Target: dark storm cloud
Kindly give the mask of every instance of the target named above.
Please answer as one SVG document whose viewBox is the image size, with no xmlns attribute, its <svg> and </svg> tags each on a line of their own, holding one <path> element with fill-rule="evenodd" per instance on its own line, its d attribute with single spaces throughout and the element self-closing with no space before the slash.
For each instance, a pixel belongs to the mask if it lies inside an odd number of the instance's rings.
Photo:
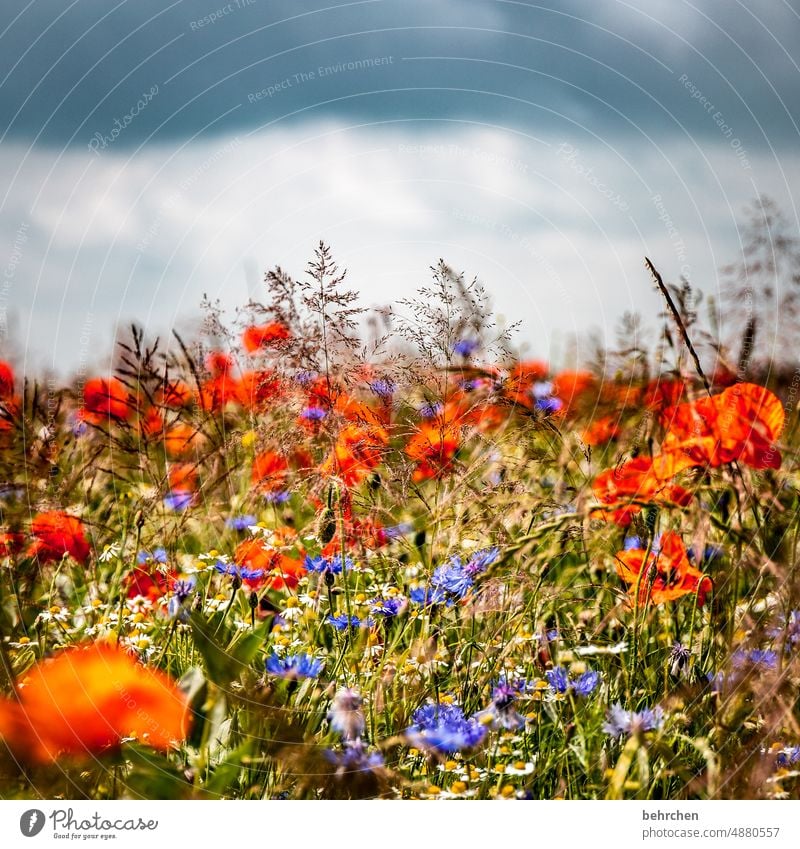
<svg viewBox="0 0 800 849">
<path fill-rule="evenodd" d="M 680 0 L 497 2 L 490 0 L 369 0 L 337 3 L 318 0 L 130 0 L 116 4 L 107 0 L 3 0 L 0 27 L 0 127 L 7 137 L 65 145 L 130 145 L 328 117 L 357 122 L 451 119 L 509 125 L 548 134 L 633 138 L 646 134 L 739 138 L 747 149 L 784 145 L 797 138 L 800 107 L 797 96 L 800 21 L 795 0 L 697 0 L 692 4 Z"/>
</svg>

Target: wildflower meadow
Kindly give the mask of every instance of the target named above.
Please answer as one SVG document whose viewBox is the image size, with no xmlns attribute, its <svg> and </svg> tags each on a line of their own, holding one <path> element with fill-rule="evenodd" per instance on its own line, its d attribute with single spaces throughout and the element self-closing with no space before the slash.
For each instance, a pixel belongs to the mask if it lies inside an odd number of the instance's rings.
<svg viewBox="0 0 800 849">
<path fill-rule="evenodd" d="M 60 381 L 20 374 L 13 357 L 0 364 L 0 797 L 65 799 L 686 799 L 797 798 L 800 790 L 800 610 L 797 397 L 800 379 L 793 363 L 751 357 L 746 329 L 735 348 L 722 342 L 687 283 L 666 284 L 649 260 L 640 277 L 664 298 L 657 332 L 642 335 L 628 316 L 616 345 L 582 362 L 551 364 L 525 357 L 518 328 L 496 321 L 481 285 L 439 262 L 415 297 L 366 310 L 326 245 L 320 244 L 302 278 L 277 269 L 265 275 L 261 297 L 231 314 L 208 302 L 197 334 L 157 339 L 136 325 L 120 338 L 108 370 Z"/>
</svg>

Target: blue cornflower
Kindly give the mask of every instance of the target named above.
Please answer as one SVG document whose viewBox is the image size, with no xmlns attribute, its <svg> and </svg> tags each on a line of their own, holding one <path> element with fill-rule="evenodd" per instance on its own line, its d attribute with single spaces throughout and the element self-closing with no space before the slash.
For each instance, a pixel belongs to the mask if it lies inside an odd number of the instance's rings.
<svg viewBox="0 0 800 849">
<path fill-rule="evenodd" d="M 318 422 L 322 420 L 327 416 L 327 412 L 323 408 L 316 406 L 310 406 L 303 409 L 300 413 L 300 418 L 313 422 Z"/>
<path fill-rule="evenodd" d="M 469 575 L 474 576 L 482 573 L 499 558 L 499 547 L 492 547 L 480 550 L 472 555 L 465 566 L 465 570 Z"/>
<path fill-rule="evenodd" d="M 222 560 L 217 560 L 214 565 L 214 569 L 221 574 L 239 578 L 243 580 L 257 580 L 261 578 L 265 575 L 265 570 L 261 569 L 252 569 L 238 565 L 234 563 L 228 563 Z"/>
<path fill-rule="evenodd" d="M 166 550 L 162 547 L 158 547 L 151 552 L 143 550 L 138 552 L 137 557 L 137 564 L 142 565 L 148 562 L 155 562 L 163 564 L 168 563 L 168 556 Z"/>
<path fill-rule="evenodd" d="M 264 492 L 264 498 L 267 503 L 274 504 L 284 504 L 289 500 L 291 493 L 286 490 L 277 490 L 273 491 Z"/>
<path fill-rule="evenodd" d="M 400 524 L 383 528 L 383 533 L 386 538 L 390 540 L 395 540 L 401 538 L 413 530 L 413 524 L 406 522 Z"/>
<path fill-rule="evenodd" d="M 576 695 L 586 699 L 596 689 L 600 682 L 601 677 L 599 672 L 592 670 L 587 670 L 571 682 L 572 688 Z"/>
<path fill-rule="evenodd" d="M 641 537 L 634 535 L 631 536 L 626 536 L 623 542 L 623 550 L 627 551 L 632 550 L 642 550 L 643 548 Z"/>
<path fill-rule="evenodd" d="M 569 687 L 569 680 L 567 670 L 560 666 L 546 672 L 545 675 L 550 686 L 556 693 L 565 694 Z"/>
<path fill-rule="evenodd" d="M 446 563 L 435 569 L 431 580 L 432 585 L 458 598 L 464 598 L 474 585 L 472 577 L 466 570 L 459 557 L 455 556 Z"/>
<path fill-rule="evenodd" d="M 257 520 L 256 515 L 245 514 L 239 516 L 229 517 L 225 522 L 225 526 L 230 529 L 238 531 L 243 531 L 256 524 Z"/>
<path fill-rule="evenodd" d="M 444 591 L 438 587 L 422 586 L 418 586 L 409 589 L 409 598 L 412 603 L 426 606 L 430 606 L 440 604 L 446 601 L 446 595 Z"/>
<path fill-rule="evenodd" d="M 323 660 L 304 653 L 281 656 L 273 652 L 265 661 L 265 668 L 268 673 L 282 678 L 295 681 L 310 678 L 317 678 L 322 670 L 324 665 Z"/>
<path fill-rule="evenodd" d="M 707 566 L 723 556 L 725 550 L 721 547 L 716 545 L 705 545 L 703 553 L 698 564 L 697 557 L 693 546 L 689 546 L 686 551 L 689 560 L 696 566 Z"/>
<path fill-rule="evenodd" d="M 305 387 L 312 383 L 317 378 L 317 373 L 312 371 L 302 370 L 297 373 L 294 378 L 298 384 Z"/>
<path fill-rule="evenodd" d="M 553 397 L 548 398 L 544 398 L 536 400 L 535 407 L 539 411 L 550 414 L 557 412 L 563 407 L 563 403 L 560 399 Z"/>
<path fill-rule="evenodd" d="M 465 338 L 456 342 L 453 347 L 453 352 L 463 357 L 469 357 L 480 347 L 480 341 L 473 339 Z"/>
<path fill-rule="evenodd" d="M 774 669 L 777 667 L 778 655 L 776 651 L 770 650 L 752 649 L 748 651 L 742 650 L 738 650 L 732 655 L 731 660 L 734 669 L 738 669 L 746 665 L 768 669 Z"/>
<path fill-rule="evenodd" d="M 525 720 L 514 707 L 519 691 L 517 684 L 501 681 L 493 688 L 491 705 L 479 713 L 475 717 L 482 725 L 486 719 L 494 727 L 501 727 L 507 729 L 521 729 L 525 724 Z"/>
<path fill-rule="evenodd" d="M 350 742 L 346 742 L 344 748 L 339 752 L 328 749 L 324 751 L 324 755 L 336 768 L 336 777 L 340 778 L 349 773 L 366 772 L 371 772 L 379 770 L 384 766 L 384 759 L 379 752 L 368 752 L 360 739 Z"/>
<path fill-rule="evenodd" d="M 407 604 L 407 600 L 401 596 L 384 599 L 376 598 L 369 601 L 372 606 L 370 612 L 375 615 L 378 615 L 388 619 L 399 615 L 405 608 Z"/>
<path fill-rule="evenodd" d="M 453 753 L 474 748 L 483 738 L 487 732 L 487 727 L 474 717 L 466 717 L 459 705 L 430 703 L 416 710 L 412 717 L 413 723 L 406 731 L 406 735 L 412 745 L 421 749 L 443 753 Z"/>
<path fill-rule="evenodd" d="M 600 674 L 592 670 L 588 670 L 573 679 L 564 667 L 558 666 L 544 673 L 551 688 L 555 693 L 564 694 L 570 691 L 583 698 L 588 697 L 596 688 L 600 681 Z"/>
<path fill-rule="evenodd" d="M 390 398 L 396 389 L 396 385 L 391 379 L 385 378 L 381 378 L 369 383 L 369 387 L 371 391 L 381 398 L 386 399 Z"/>
<path fill-rule="evenodd" d="M 627 711 L 617 702 L 609 709 L 603 731 L 613 737 L 629 736 L 634 734 L 657 730 L 661 728 L 665 717 L 662 709 L 659 705 L 652 709 L 646 708 L 639 712 Z"/>
<path fill-rule="evenodd" d="M 323 574 L 327 573 L 340 574 L 353 568 L 353 560 L 347 555 L 343 561 L 340 554 L 336 554 L 331 558 L 326 558 L 320 554 L 313 558 L 306 554 L 304 561 L 304 566 L 308 571 Z"/>
<path fill-rule="evenodd" d="M 338 631 L 344 631 L 350 628 L 357 629 L 363 626 L 369 627 L 373 624 L 370 619 L 361 620 L 356 615 L 350 616 L 346 614 L 329 615 L 327 621 L 331 625 Z"/>
<path fill-rule="evenodd" d="M 431 403 L 426 403 L 420 406 L 419 411 L 421 418 L 426 419 L 431 419 L 440 415 L 444 408 L 442 402 L 429 402 Z"/>
<path fill-rule="evenodd" d="M 187 602 L 193 594 L 196 583 L 196 577 L 192 574 L 191 576 L 175 581 L 172 590 L 172 594 L 168 602 L 168 613 L 171 618 L 176 618 L 180 621 L 185 622 L 189 620 L 189 612 L 187 608 Z"/>
<path fill-rule="evenodd" d="M 534 383 L 531 389 L 531 394 L 535 399 L 539 400 L 548 398 L 552 396 L 554 389 L 553 383 L 549 381 L 539 381 Z"/>
<path fill-rule="evenodd" d="M 778 766 L 786 768 L 800 764 L 800 746 L 786 747 L 780 752 L 778 754 L 776 762 Z"/>
<path fill-rule="evenodd" d="M 166 508 L 173 511 L 180 512 L 185 510 L 191 506 L 194 500 L 195 494 L 194 492 L 182 490 L 173 490 L 164 497 L 163 501 Z"/>
</svg>

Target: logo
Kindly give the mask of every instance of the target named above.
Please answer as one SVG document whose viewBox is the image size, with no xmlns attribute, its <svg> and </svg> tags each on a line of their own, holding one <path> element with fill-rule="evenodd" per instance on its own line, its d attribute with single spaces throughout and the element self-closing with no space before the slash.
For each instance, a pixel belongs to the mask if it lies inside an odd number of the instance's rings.
<svg viewBox="0 0 800 849">
<path fill-rule="evenodd" d="M 22 814 L 20 821 L 20 829 L 23 835 L 29 837 L 33 837 L 39 834 L 42 830 L 45 824 L 46 819 L 44 814 L 41 810 L 35 809 L 30 809 Z"/>
</svg>

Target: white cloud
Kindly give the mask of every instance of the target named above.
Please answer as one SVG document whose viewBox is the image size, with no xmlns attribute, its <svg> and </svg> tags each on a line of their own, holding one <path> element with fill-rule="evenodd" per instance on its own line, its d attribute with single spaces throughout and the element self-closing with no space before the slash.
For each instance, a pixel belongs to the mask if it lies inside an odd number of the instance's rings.
<svg viewBox="0 0 800 849">
<path fill-rule="evenodd" d="M 115 323 L 135 318 L 160 332 L 196 310 L 203 291 L 232 307 L 248 298 L 247 263 L 262 269 L 278 264 L 299 275 L 319 238 L 329 242 L 367 303 L 385 302 L 409 294 L 427 279 L 428 267 L 441 256 L 457 268 L 480 275 L 506 319 L 525 321 L 524 336 L 538 355 L 563 346 L 564 335 L 598 326 L 608 330 L 624 309 L 640 309 L 653 318 L 660 306 L 641 264 L 645 252 L 673 279 L 684 269 L 703 290 L 716 289 L 718 267 L 737 251 L 736 217 L 757 190 L 790 204 L 789 182 L 798 176 L 797 154 L 778 161 L 748 153 L 750 168 L 744 168 L 726 138 L 701 150 L 689 142 L 673 143 L 666 152 L 641 142 L 616 150 L 598 142 L 570 140 L 573 149 L 559 147 L 564 141 L 465 125 L 432 132 L 413 124 L 351 128 L 329 122 L 179 147 L 151 146 L 133 156 L 112 148 L 99 157 L 82 149 L 53 152 L 5 145 L 0 152 L 3 173 L 14 174 L 0 212 L 5 242 L 0 248 L 9 257 L 20 221 L 28 222 L 31 229 L 7 291 L 9 313 L 19 315 L 18 341 L 30 366 L 74 367 L 107 351 Z"/>
</svg>

